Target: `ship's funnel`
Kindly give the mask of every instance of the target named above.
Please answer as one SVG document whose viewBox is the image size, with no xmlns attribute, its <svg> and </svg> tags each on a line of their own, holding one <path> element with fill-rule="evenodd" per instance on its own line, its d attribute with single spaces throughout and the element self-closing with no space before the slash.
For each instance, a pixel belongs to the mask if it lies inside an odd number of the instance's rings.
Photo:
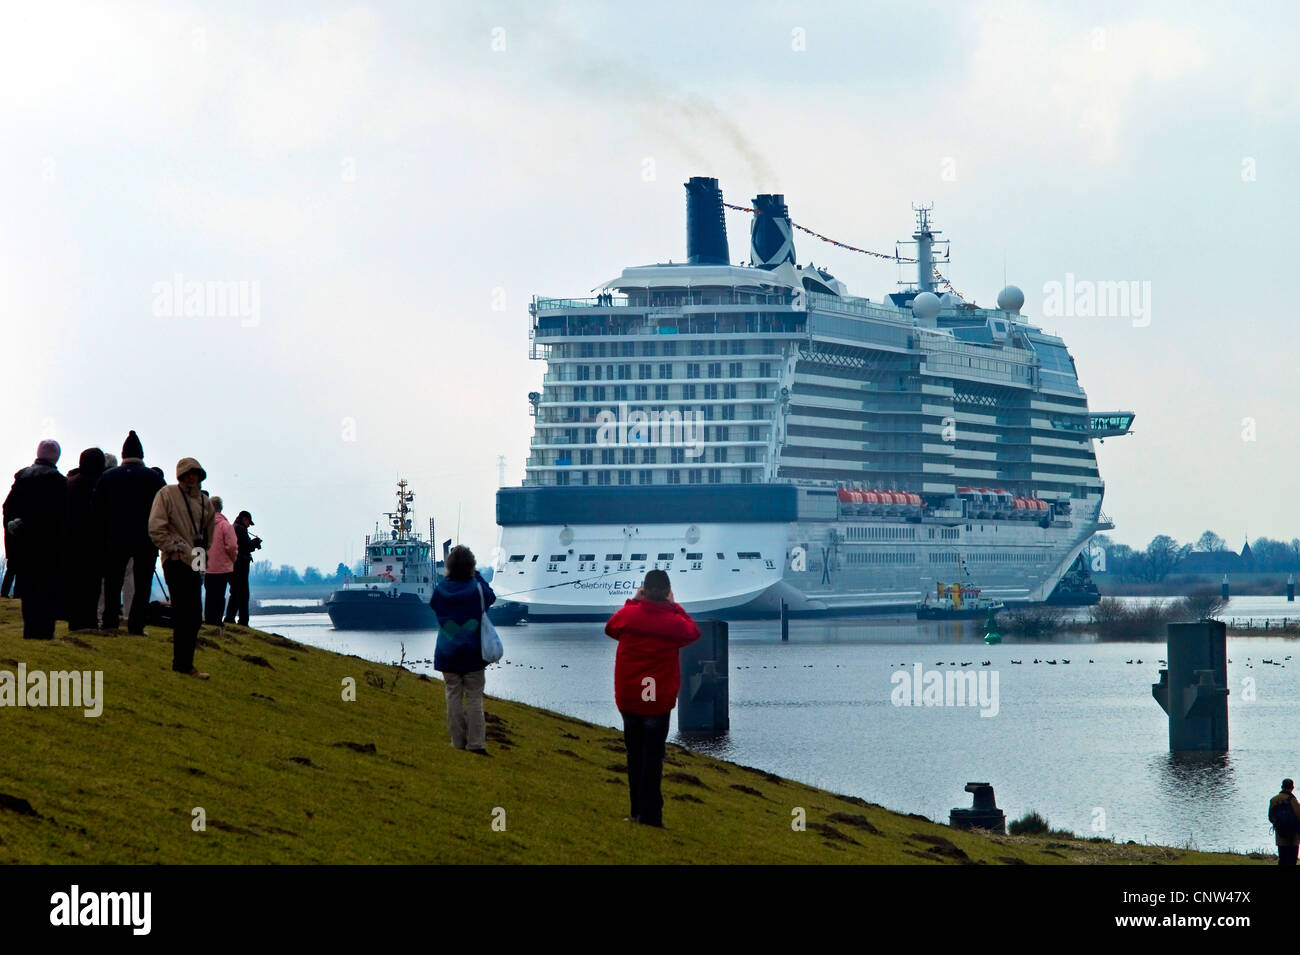
<svg viewBox="0 0 1300 955">
<path fill-rule="evenodd" d="M 762 194 L 753 199 L 754 216 L 751 228 L 751 264 L 757 268 L 772 269 L 786 262 L 796 264 L 793 236 L 793 229 L 783 195 L 777 194 Z"/>
<path fill-rule="evenodd" d="M 690 264 L 726 265 L 730 262 L 721 192 L 717 178 L 693 177 L 685 185 L 687 193 L 687 257 Z"/>
</svg>

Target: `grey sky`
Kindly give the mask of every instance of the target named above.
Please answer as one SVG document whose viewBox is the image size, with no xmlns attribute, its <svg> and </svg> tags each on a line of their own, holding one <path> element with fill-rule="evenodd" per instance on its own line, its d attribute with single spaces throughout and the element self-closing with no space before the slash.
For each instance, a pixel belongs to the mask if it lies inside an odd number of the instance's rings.
<svg viewBox="0 0 1300 955">
<path fill-rule="evenodd" d="M 929 199 L 952 248 L 951 281 L 969 298 L 991 305 L 1004 277 L 1026 290 L 1026 313 L 1069 343 L 1094 410 L 1134 409 L 1137 433 L 1098 448 L 1116 540 L 1141 544 L 1160 531 L 1190 540 L 1210 526 L 1237 545 L 1242 535 L 1300 536 L 1300 502 L 1294 492 L 1295 336 L 1288 284 L 1300 96 L 1292 53 L 1300 18 L 1295 5 L 1051 4 L 438 5 L 66 4 L 9 8 L 0 27 L 0 285 L 4 359 L 0 454 L 10 472 L 31 461 L 37 440 L 51 431 L 63 443 L 65 470 L 90 443 L 116 453 L 130 427 L 170 479 L 177 457 L 196 455 L 230 508 L 252 510 L 272 561 L 325 567 L 354 556 L 400 475 L 413 482 L 421 528 L 431 511 L 448 537 L 461 508 L 461 539 L 486 554 L 493 546 L 497 454 L 506 454 L 508 482 L 519 483 L 531 431 L 525 394 L 539 387 L 543 366 L 527 359 L 527 299 L 584 293 L 625 266 L 684 257 L 684 179 L 717 175 L 730 202 L 783 190 L 795 220 L 848 243 L 888 251 L 911 231 L 910 202 Z M 1041 317 L 1045 282 L 1076 280 L 1151 282 L 1150 325 L 1123 318 Z M 160 314 L 156 284 L 183 281 L 240 283 L 260 306 L 252 318 Z M 894 288 L 899 269 L 798 237 L 797 250 L 875 300 Z M 745 217 L 729 216 L 733 260 L 748 253 Z"/>
</svg>

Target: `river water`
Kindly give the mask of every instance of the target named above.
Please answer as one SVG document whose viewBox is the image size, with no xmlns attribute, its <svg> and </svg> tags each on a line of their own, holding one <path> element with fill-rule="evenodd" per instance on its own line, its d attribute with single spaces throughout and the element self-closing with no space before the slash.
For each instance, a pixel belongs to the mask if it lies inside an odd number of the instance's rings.
<svg viewBox="0 0 1300 955">
<path fill-rule="evenodd" d="M 794 620 L 784 645 L 774 620 L 730 624 L 730 732 L 717 740 L 676 740 L 713 755 L 946 823 L 950 808 L 970 805 L 966 781 L 989 781 L 1009 821 L 1034 808 L 1055 826 L 1081 834 L 1216 850 L 1272 850 L 1266 805 L 1284 775 L 1300 778 L 1297 727 L 1290 722 L 1300 711 L 1300 641 L 1275 637 L 1229 637 L 1230 751 L 1224 756 L 1174 758 L 1167 751 L 1167 718 L 1150 694 L 1165 652 L 1163 638 L 1140 642 L 1101 642 L 1086 634 L 986 646 L 977 625 L 876 617 L 835 620 Z M 595 623 L 502 627 L 506 658 L 488 671 L 488 693 L 610 726 L 622 726 L 611 689 L 615 645 Z M 307 644 L 393 664 L 404 649 L 410 670 L 432 673 L 435 633 L 336 632 L 325 614 L 256 615 L 253 624 Z M 914 679 L 918 663 L 924 671 L 973 670 L 987 692 L 985 705 L 895 706 L 904 682 Z M 1295 618 L 1297 605 L 1275 597 L 1235 597 L 1223 618 Z"/>
</svg>

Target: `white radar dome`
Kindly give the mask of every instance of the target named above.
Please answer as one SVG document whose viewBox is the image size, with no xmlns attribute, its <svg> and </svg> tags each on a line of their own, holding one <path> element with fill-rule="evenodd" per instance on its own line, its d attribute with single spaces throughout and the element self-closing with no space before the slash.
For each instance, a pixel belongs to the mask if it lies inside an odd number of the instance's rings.
<svg viewBox="0 0 1300 955">
<path fill-rule="evenodd" d="M 912 311 L 915 318 L 922 321 L 935 320 L 942 308 L 939 298 L 931 292 L 922 292 L 913 298 Z"/>
<path fill-rule="evenodd" d="M 1025 299 L 1023 291 L 1014 285 L 1009 285 L 1000 291 L 997 297 L 997 305 L 999 309 L 1017 314 L 1023 306 Z"/>
</svg>

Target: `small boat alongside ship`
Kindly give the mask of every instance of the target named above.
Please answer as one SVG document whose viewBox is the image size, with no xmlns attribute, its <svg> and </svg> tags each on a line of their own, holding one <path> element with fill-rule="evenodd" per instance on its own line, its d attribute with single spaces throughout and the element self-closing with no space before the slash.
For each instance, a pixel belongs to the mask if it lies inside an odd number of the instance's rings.
<svg viewBox="0 0 1300 955">
<path fill-rule="evenodd" d="M 933 601 L 929 594 L 917 605 L 916 614 L 918 620 L 972 620 L 984 618 L 989 620 L 1005 606 L 1003 602 L 983 595 L 980 588 L 974 586 L 963 561 L 961 565 L 966 574 L 966 583 L 956 582 L 949 584 L 938 581 Z"/>
<path fill-rule="evenodd" d="M 440 565 L 433 555 L 433 526 L 431 521 L 427 540 L 414 530 L 414 494 L 404 479 L 397 482 L 395 511 L 383 514 L 388 527 L 388 538 L 381 537 L 377 527 L 374 535 L 366 537 L 364 548 L 366 573 L 349 578 L 325 602 L 324 606 L 335 628 L 341 630 L 437 630 L 438 620 L 429 603 L 441 572 Z M 513 626 L 523 621 L 527 608 L 525 604 L 499 600 L 489 609 L 488 618 L 497 626 Z"/>
</svg>

